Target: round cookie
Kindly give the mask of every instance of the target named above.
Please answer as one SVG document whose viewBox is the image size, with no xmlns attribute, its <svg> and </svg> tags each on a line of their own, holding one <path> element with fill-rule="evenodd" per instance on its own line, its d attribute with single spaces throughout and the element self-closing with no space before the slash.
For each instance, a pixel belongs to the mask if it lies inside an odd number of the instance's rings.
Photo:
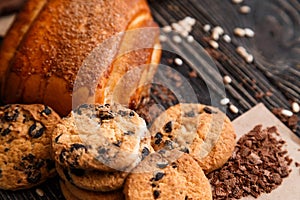
<svg viewBox="0 0 300 200">
<path fill-rule="evenodd" d="M 74 196 L 79 200 L 125 200 L 124 195 L 122 192 L 122 190 L 118 190 L 110 192 L 96 192 L 85 190 L 80 189 L 72 185 L 71 183 L 67 182 L 60 181 L 61 191 L 62 189 L 64 196 L 66 192 L 66 194 L 65 198 L 68 200 L 68 198 Z M 72 196 L 69 195 L 71 194 Z"/>
<path fill-rule="evenodd" d="M 133 170 L 126 180 L 123 191 L 127 200 L 133 200 L 140 199 L 138 200 L 170 199 L 185 200 L 187 199 L 212 200 L 212 194 L 209 182 L 201 168 L 193 158 L 187 154 L 183 154 L 177 160 L 173 162 L 166 158 L 162 154 L 156 153 L 152 153 Z"/>
<path fill-rule="evenodd" d="M 123 185 L 128 174 L 128 172 L 105 172 L 93 170 L 72 169 L 68 169 L 64 168 L 61 166 L 57 165 L 56 168 L 59 175 L 64 181 L 67 181 L 73 184 L 77 187 L 81 189 L 89 190 L 94 191 L 99 191 L 104 192 L 116 190 L 120 189 Z"/>
<path fill-rule="evenodd" d="M 83 104 L 71 113 L 68 117 L 64 119 L 57 126 L 53 133 L 53 143 L 54 158 L 60 165 L 71 168 L 90 169 L 112 172 L 117 170 L 124 171 L 134 163 L 138 164 L 141 152 L 139 151 L 141 139 L 145 138 L 148 133 L 145 121 L 141 118 L 135 112 L 120 105 L 111 105 L 107 104 L 103 105 L 95 104 Z"/>
<path fill-rule="evenodd" d="M 56 124 L 60 121 L 60 117 L 50 108 L 46 106 L 37 104 L 31 105 L 22 105 L 14 104 L 0 107 L 0 158 L 0 188 L 7 190 L 14 190 L 30 188 L 46 180 L 46 179 L 55 175 L 55 165 L 51 153 L 51 134 Z"/>
<path fill-rule="evenodd" d="M 154 122 L 150 129 L 152 145 L 155 151 L 163 149 L 166 150 L 171 150 L 175 149 L 190 154 L 198 163 L 206 174 L 221 167 L 229 158 L 232 154 L 236 143 L 236 135 L 231 122 L 226 115 L 216 108 L 211 107 L 199 104 L 178 104 L 171 107 L 159 116 Z"/>
</svg>

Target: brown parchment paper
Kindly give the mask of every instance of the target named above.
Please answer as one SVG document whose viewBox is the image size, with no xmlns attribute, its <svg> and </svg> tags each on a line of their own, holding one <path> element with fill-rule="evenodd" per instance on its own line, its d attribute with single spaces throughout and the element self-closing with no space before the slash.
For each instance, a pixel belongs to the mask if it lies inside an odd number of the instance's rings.
<svg viewBox="0 0 300 200">
<path fill-rule="evenodd" d="M 287 143 L 285 147 L 288 151 L 289 156 L 294 160 L 290 167 L 292 171 L 288 177 L 283 179 L 283 181 L 281 185 L 270 193 L 268 194 L 264 194 L 256 199 L 262 200 L 300 200 L 300 168 L 295 166 L 295 162 L 300 163 L 300 139 L 288 128 L 278 119 L 262 104 L 259 104 L 238 118 L 233 121 L 234 126 L 238 137 L 237 140 L 244 134 L 248 133 L 255 125 L 262 124 L 264 128 L 273 126 L 277 126 L 281 138 L 285 140 Z M 250 196 L 241 199 L 255 199 Z"/>
</svg>

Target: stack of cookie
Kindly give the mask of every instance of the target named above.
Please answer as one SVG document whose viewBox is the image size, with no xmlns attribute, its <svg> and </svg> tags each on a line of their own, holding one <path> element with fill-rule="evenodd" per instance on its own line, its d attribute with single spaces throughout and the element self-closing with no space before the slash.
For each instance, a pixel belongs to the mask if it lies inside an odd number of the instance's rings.
<svg viewBox="0 0 300 200">
<path fill-rule="evenodd" d="M 80 106 L 58 124 L 53 133 L 52 142 L 53 152 L 57 171 L 61 179 L 61 188 L 64 195 L 67 199 L 125 199 L 122 192 L 124 183 L 130 171 L 138 165 L 151 151 L 150 138 L 147 134 L 148 132 L 145 121 L 141 118 L 133 111 L 118 105 L 89 105 L 85 104 Z"/>
</svg>

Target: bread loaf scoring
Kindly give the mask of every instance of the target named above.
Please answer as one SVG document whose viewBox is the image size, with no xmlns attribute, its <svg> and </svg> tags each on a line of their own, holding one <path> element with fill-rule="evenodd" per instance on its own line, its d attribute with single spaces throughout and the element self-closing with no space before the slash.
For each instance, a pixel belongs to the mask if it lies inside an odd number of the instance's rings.
<svg viewBox="0 0 300 200">
<path fill-rule="evenodd" d="M 62 116 L 67 115 L 72 108 L 72 103 L 77 104 L 89 102 L 105 103 L 114 99 L 122 100 L 124 104 L 135 106 L 147 91 L 147 87 L 139 87 L 151 79 L 155 72 L 156 65 L 149 65 L 145 68 L 140 65 L 159 63 L 160 50 L 153 47 L 159 45 L 158 39 L 159 31 L 151 16 L 149 8 L 145 0 L 91 0 L 87 1 L 81 0 L 29 0 L 19 14 L 4 40 L 1 48 L 0 57 L 1 98 L 4 103 L 42 103 L 50 106 Z M 102 66 L 100 75 L 95 78 L 97 82 L 95 88 L 90 88 L 84 83 L 74 91 L 74 83 L 85 59 L 100 45 L 114 36 L 125 31 L 145 27 L 156 27 L 152 29 L 156 34 L 150 34 L 146 42 L 152 44 L 152 48 L 139 49 L 121 54 L 118 52 L 110 64 Z M 119 51 L 131 42 L 130 34 L 121 34 L 121 38 L 116 45 Z M 125 79 L 131 82 L 124 85 L 124 91 L 118 82 L 125 74 L 134 68 L 140 69 Z M 97 73 L 92 70 L 100 70 L 89 65 L 87 73 L 81 77 L 82 82 Z M 136 84 L 137 88 L 133 89 L 132 85 Z M 126 90 L 127 98 L 123 97 Z"/>
</svg>

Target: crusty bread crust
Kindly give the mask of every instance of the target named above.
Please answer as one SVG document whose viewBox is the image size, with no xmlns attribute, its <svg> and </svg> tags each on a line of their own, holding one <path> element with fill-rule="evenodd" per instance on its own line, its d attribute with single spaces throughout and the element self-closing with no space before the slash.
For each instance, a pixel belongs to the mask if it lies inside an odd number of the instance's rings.
<svg viewBox="0 0 300 200">
<path fill-rule="evenodd" d="M 143 50 L 139 50 L 138 53 L 131 53 L 120 58 L 123 64 L 117 65 L 119 58 L 115 61 L 103 69 L 98 80 L 96 91 L 90 91 L 90 88 L 77 88 L 79 91 L 73 91 L 73 87 L 78 72 L 81 67 L 84 60 L 96 47 L 107 39 L 121 32 L 132 29 L 148 26 L 155 26 L 147 4 L 145 0 L 112 0 L 108 1 L 104 0 L 91 0 L 87 1 L 81 0 L 48 0 L 42 7 L 26 10 L 20 13 L 29 19 L 29 22 L 16 20 L 15 23 L 5 39 L 4 44 L 1 50 L 0 76 L 2 81 L 1 96 L 4 103 L 42 103 L 50 106 L 62 116 L 67 115 L 72 108 L 72 96 L 75 95 L 77 102 L 73 102 L 78 104 L 84 102 L 95 102 L 102 103 L 106 101 L 108 93 L 107 91 L 113 90 L 117 78 L 122 76 L 129 69 L 127 65 L 134 66 L 138 66 L 142 63 L 150 63 L 153 49 Z M 29 8 L 35 4 L 37 0 L 29 0 L 26 6 Z M 23 34 L 10 34 L 18 31 L 20 27 L 25 27 Z M 131 23 L 141 15 L 143 19 L 137 23 Z M 139 98 L 141 91 L 133 95 L 135 100 Z M 9 41 L 15 41 L 19 44 L 11 45 Z M 33 15 L 31 10 L 36 10 L 38 14 Z M 95 73 L 92 70 L 87 76 Z"/>
</svg>

